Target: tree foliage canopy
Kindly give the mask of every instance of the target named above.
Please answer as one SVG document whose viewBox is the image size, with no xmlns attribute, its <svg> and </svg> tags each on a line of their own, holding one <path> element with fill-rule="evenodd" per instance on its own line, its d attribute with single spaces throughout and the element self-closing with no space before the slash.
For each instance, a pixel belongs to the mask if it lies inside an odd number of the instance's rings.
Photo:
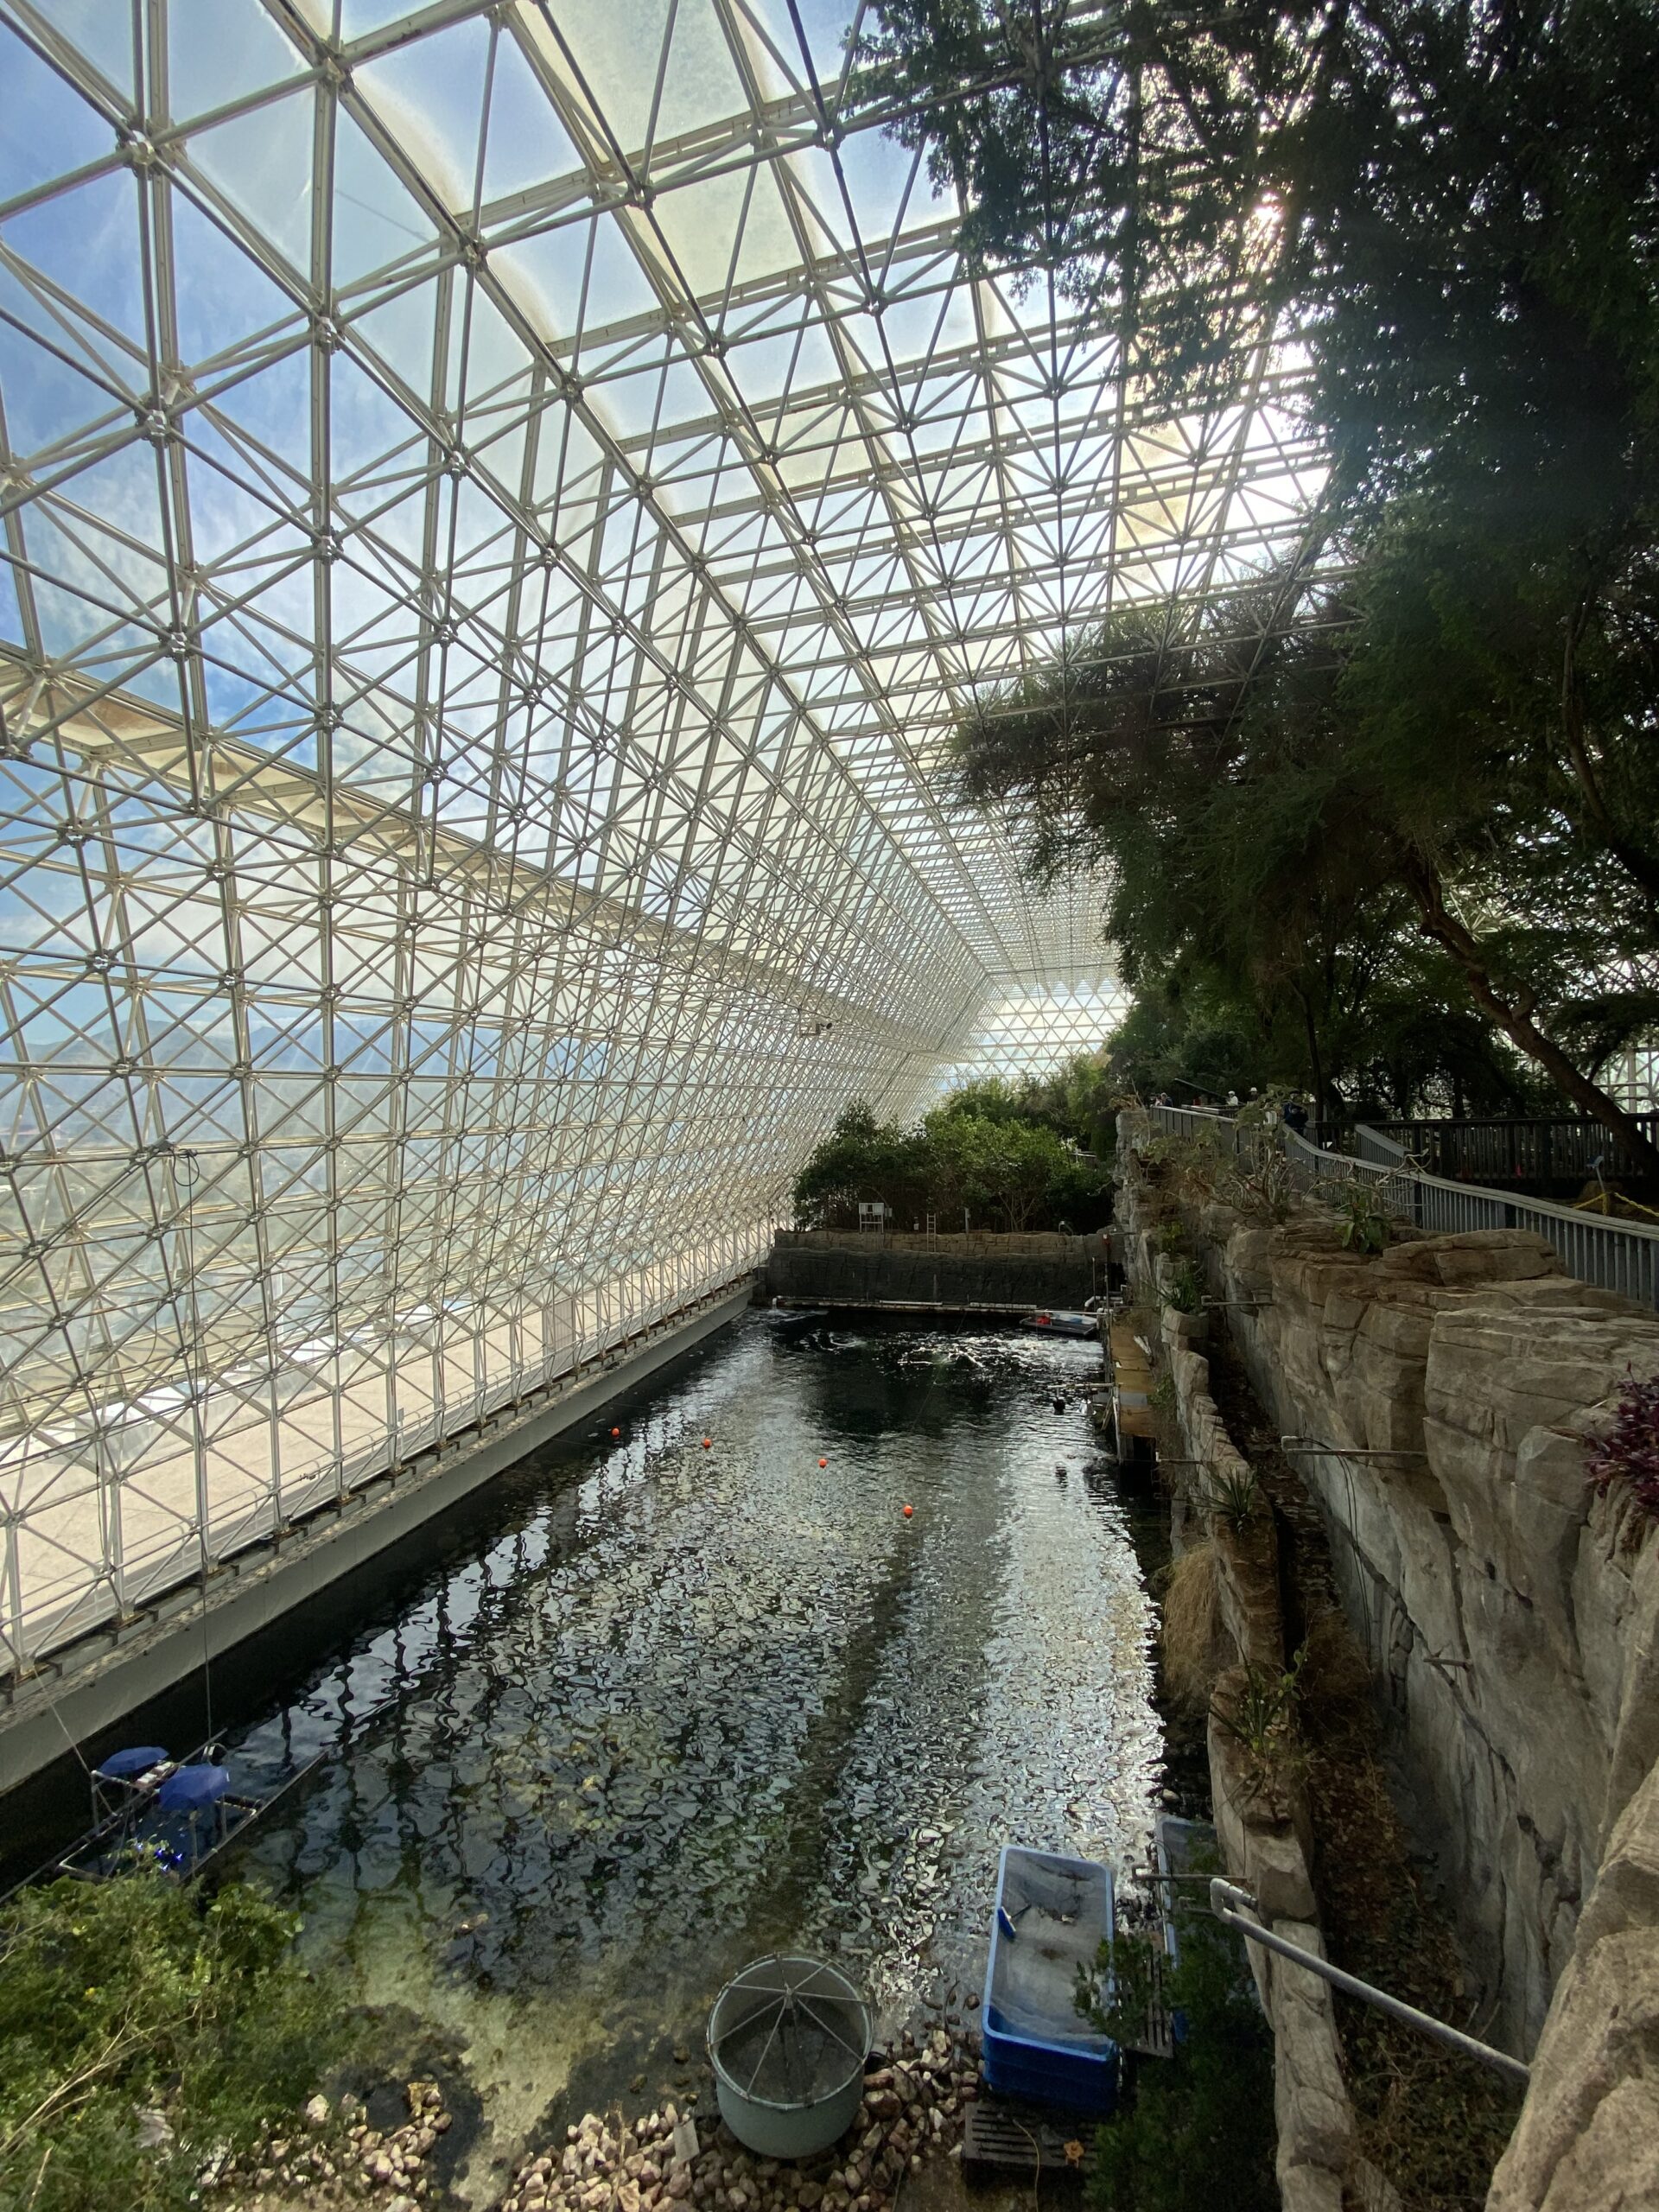
<svg viewBox="0 0 1659 2212">
<path fill-rule="evenodd" d="M 1116 318 L 1132 370 L 1175 406 L 1225 399 L 1248 321 L 1292 334 L 1308 366 L 1303 399 L 1332 463 L 1321 514 L 1298 562 L 1191 605 L 1113 609 L 1027 681 L 980 704 L 960 729 L 961 777 L 969 798 L 1007 811 L 1039 876 L 1085 856 L 1113 865 L 1110 927 L 1141 988 L 1242 1008 L 1255 1052 L 1277 1060 L 1299 1027 L 1305 1077 L 1328 1098 L 1366 1086 L 1367 1039 L 1388 1033 L 1430 1084 L 1513 1080 L 1517 1053 L 1577 1108 L 1630 1131 L 1596 1077 L 1614 1051 L 1659 1025 L 1659 41 L 1646 0 L 1243 0 L 1224 10 L 1136 3 L 1100 16 L 1001 10 L 984 0 L 884 0 L 866 54 L 889 92 L 971 79 L 995 88 L 909 109 L 901 128 L 963 196 L 969 256 L 1033 265 Z M 1444 1051 L 1404 1052 L 1414 1004 L 1442 1017 Z"/>
<path fill-rule="evenodd" d="M 931 1214 L 946 1231 L 970 1228 L 1019 1231 L 1065 1227 L 1079 1233 L 1100 1225 L 1109 1214 L 1109 1190 L 1099 1165 L 1077 1156 L 1076 1133 L 1097 1131 L 1103 1107 L 1098 1071 L 1086 1060 L 1053 1077 L 1018 1085 L 994 1078 L 964 1086 L 912 1126 L 879 1122 L 867 1102 L 852 1103 L 802 1170 L 793 1193 L 797 1220 L 805 1227 L 855 1226 L 860 1201 L 880 1201 L 900 1229 L 920 1229 Z"/>
<path fill-rule="evenodd" d="M 1097 12 L 984 0 L 881 0 L 862 48 L 872 91 L 907 103 L 898 131 L 963 200 L 969 261 L 1051 270 L 1058 288 L 1114 316 L 1136 373 L 1173 398 L 1191 397 L 1229 369 L 1245 313 L 1283 316 L 1311 354 L 1313 404 L 1347 482 L 1395 491 L 1433 472 L 1450 450 L 1498 471 L 1541 524 L 1543 484 L 1556 515 L 1602 529 L 1633 464 L 1650 467 L 1656 402 L 1655 179 L 1659 174 L 1659 44 L 1647 0 L 1235 0 L 1226 9 L 1147 0 Z M 1627 433 L 1636 424 L 1649 450 L 1638 456 Z"/>
<path fill-rule="evenodd" d="M 1174 1004 L 1196 994 L 1231 1012 L 1252 1039 L 1246 1060 L 1307 1084 L 1328 1110 L 1369 1095 L 1407 1111 L 1409 1093 L 1431 1088 L 1462 1102 L 1524 1094 L 1513 1055 L 1523 1055 L 1583 1111 L 1612 1110 L 1592 1078 L 1611 1053 L 1659 1021 L 1659 995 L 1646 980 L 1659 957 L 1659 931 L 1639 861 L 1659 812 L 1659 768 L 1643 721 L 1607 718 L 1597 751 L 1598 790 L 1617 792 L 1637 864 L 1620 859 L 1573 771 L 1567 722 L 1544 690 L 1537 634 L 1385 537 L 1345 602 L 1325 594 L 1303 628 L 1263 629 L 1260 603 L 1286 588 L 1279 578 L 1217 604 L 1187 642 L 1172 648 L 1157 610 L 1128 609 L 961 727 L 957 750 L 966 796 L 1009 814 L 1038 874 L 1057 874 L 1082 855 L 1110 861 L 1113 887 L 1106 920 L 1130 982 Z"/>
</svg>

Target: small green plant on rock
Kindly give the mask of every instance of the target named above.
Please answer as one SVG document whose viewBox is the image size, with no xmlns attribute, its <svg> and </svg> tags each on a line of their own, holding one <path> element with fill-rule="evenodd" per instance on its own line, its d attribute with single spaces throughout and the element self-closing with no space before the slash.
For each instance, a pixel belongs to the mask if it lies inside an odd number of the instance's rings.
<svg viewBox="0 0 1659 2212">
<path fill-rule="evenodd" d="M 1173 1414 L 1178 1403 L 1173 1376 L 1166 1370 L 1158 1376 L 1148 1395 L 1148 1402 L 1153 1409 L 1161 1414 Z"/>
<path fill-rule="evenodd" d="M 1393 1228 L 1392 1217 L 1375 1186 L 1356 1180 L 1343 1185 L 1337 1205 L 1342 1220 L 1341 1242 L 1345 1249 L 1369 1254 L 1381 1254 L 1389 1244 Z"/>
<path fill-rule="evenodd" d="M 1197 1313 L 1201 1307 L 1205 1293 L 1204 1281 L 1195 1262 L 1186 1258 L 1173 1270 L 1163 1294 L 1165 1304 L 1174 1311 L 1184 1313 Z"/>
<path fill-rule="evenodd" d="M 1160 1255 L 1173 1257 L 1182 1255 L 1187 1249 L 1187 1242 L 1184 1228 L 1178 1223 L 1164 1223 L 1153 1230 L 1149 1240 L 1152 1249 Z"/>
<path fill-rule="evenodd" d="M 1236 1674 L 1227 1693 L 1212 1700 L 1211 1711 L 1218 1726 L 1241 1747 L 1245 1755 L 1243 1779 L 1247 1795 L 1254 1799 L 1276 1788 L 1294 1770 L 1301 1755 L 1295 1722 L 1298 1684 L 1308 1653 L 1304 1643 L 1281 1674 L 1249 1662 Z"/>
<path fill-rule="evenodd" d="M 1242 1534 L 1255 1518 L 1260 1503 L 1260 1490 L 1255 1471 L 1248 1466 L 1207 1470 L 1200 1488 L 1201 1499 L 1206 1510 Z"/>
</svg>

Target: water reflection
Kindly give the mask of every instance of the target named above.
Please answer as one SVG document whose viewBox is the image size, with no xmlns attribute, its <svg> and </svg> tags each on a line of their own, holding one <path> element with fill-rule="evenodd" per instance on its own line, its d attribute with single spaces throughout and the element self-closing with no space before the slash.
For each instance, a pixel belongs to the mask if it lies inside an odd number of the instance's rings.
<svg viewBox="0 0 1659 2212">
<path fill-rule="evenodd" d="M 1096 1470 L 1080 1384 L 1100 1371 L 1094 1345 L 1006 1336 L 834 1332 L 823 1346 L 781 1340 L 756 1316 L 609 1432 L 569 1441 L 498 1487 L 482 1541 L 443 1559 L 393 1619 L 373 1624 L 240 1743 L 240 1760 L 264 1765 L 326 1748 L 323 1776 L 250 1853 L 254 1866 L 307 1914 L 310 1943 L 351 1967 L 371 1999 L 399 1999 L 462 2036 L 502 2130 L 524 2125 L 575 2075 L 584 2099 L 613 2092 L 698 2044 L 705 2005 L 725 1974 L 756 1952 L 787 1942 L 839 1958 L 892 2020 L 919 2007 L 948 2008 L 978 1984 L 996 1847 L 1008 1839 L 1121 1859 L 1143 1852 L 1158 1745 L 1148 1697 L 1148 1611 L 1116 1496 Z"/>
</svg>

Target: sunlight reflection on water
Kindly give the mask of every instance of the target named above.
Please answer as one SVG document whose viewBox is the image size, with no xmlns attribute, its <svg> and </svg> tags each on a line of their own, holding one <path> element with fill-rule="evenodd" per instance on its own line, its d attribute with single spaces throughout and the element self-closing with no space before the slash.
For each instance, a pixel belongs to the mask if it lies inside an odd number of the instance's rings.
<svg viewBox="0 0 1659 2212">
<path fill-rule="evenodd" d="M 655 2094 L 687 2085 L 712 1994 L 745 1959 L 787 1944 L 837 1959 L 873 1998 L 887 2028 L 913 2015 L 964 2018 L 981 1977 L 997 1848 L 1011 1840 L 1120 1861 L 1145 1855 L 1160 1740 L 1149 1700 L 1149 1611 L 1119 1504 L 1100 1473 L 1078 1386 L 1101 1374 L 1097 1345 L 1009 1336 L 839 1332 L 822 1348 L 780 1340 L 758 1315 L 594 1433 L 563 1440 L 499 1483 L 459 1536 L 435 1536 L 430 1573 L 237 1746 L 247 1765 L 326 1747 L 323 1777 L 259 1838 L 249 1862 L 307 1915 L 308 1944 L 350 1968 L 367 1999 L 402 2001 L 461 2037 L 501 2132 L 519 2133 L 565 2088 L 580 2105 L 603 2101 L 645 2071 Z"/>
</svg>

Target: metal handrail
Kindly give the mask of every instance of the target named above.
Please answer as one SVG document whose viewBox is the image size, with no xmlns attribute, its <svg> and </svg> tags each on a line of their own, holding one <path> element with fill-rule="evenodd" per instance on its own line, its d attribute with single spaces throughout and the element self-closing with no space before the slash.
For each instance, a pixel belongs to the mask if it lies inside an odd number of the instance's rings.
<svg viewBox="0 0 1659 2212">
<path fill-rule="evenodd" d="M 1269 1929 L 1257 1916 L 1255 1901 L 1244 1891 L 1221 1878 L 1211 1878 L 1209 1888 L 1211 1909 L 1217 1920 L 1243 1934 L 1246 1939 L 1294 1961 L 1341 1990 L 1461 2053 L 1503 2074 L 1524 2089 L 1530 2082 L 1529 2065 L 1359 1979 Z"/>
<path fill-rule="evenodd" d="M 1583 1116 L 1556 1116 L 1526 1117 L 1399 1117 L 1372 1128 L 1374 1135 L 1396 1142 L 1420 1159 L 1429 1171 L 1452 1181 L 1471 1181 L 1488 1187 L 1584 1181 L 1601 1171 L 1623 1176 L 1643 1175 L 1626 1139 L 1599 1121 Z M 1659 1139 L 1659 1113 L 1637 1111 L 1629 1116 L 1638 1137 Z"/>
<path fill-rule="evenodd" d="M 1405 1146 L 1384 1130 L 1370 1124 L 1360 1122 L 1355 1124 L 1354 1132 L 1357 1156 L 1371 1165 L 1392 1168 L 1406 1166 L 1408 1157 Z"/>
<path fill-rule="evenodd" d="M 1236 1155 L 1257 1156 L 1265 1145 L 1281 1148 L 1297 1184 L 1313 1191 L 1333 1183 L 1371 1182 L 1391 1211 L 1431 1234 L 1457 1234 L 1491 1229 L 1529 1230 L 1552 1247 L 1567 1274 L 1659 1312 L 1659 1228 L 1430 1175 L 1375 1129 L 1368 1132 L 1381 1157 L 1325 1152 L 1287 1128 L 1241 1126 L 1236 1117 L 1208 1109 L 1154 1104 L 1149 1110 L 1160 1127 L 1179 1136 L 1208 1133 Z"/>
</svg>

